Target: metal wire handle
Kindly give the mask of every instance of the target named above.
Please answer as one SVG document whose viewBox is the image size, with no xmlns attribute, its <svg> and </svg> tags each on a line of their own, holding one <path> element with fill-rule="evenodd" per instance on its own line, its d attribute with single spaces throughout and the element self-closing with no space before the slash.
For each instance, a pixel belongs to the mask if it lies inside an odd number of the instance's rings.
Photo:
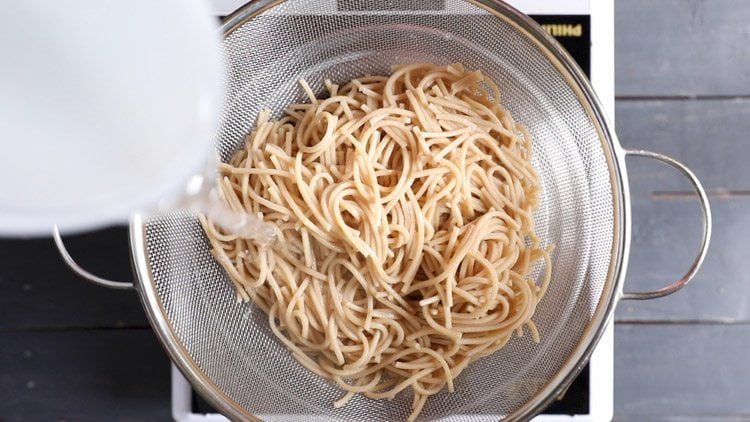
<svg viewBox="0 0 750 422">
<path fill-rule="evenodd" d="M 56 224 L 53 229 L 53 239 L 58 250 L 65 263 L 72 271 L 85 280 L 95 285 L 112 289 L 125 290 L 130 290 L 134 289 L 134 282 L 125 282 L 109 280 L 95 275 L 82 268 L 72 257 L 68 251 L 65 245 L 60 232 L 59 228 Z"/>
<path fill-rule="evenodd" d="M 699 251 L 688 270 L 681 278 L 669 285 L 660 289 L 652 291 L 636 292 L 624 292 L 621 299 L 636 300 L 653 299 L 669 295 L 679 290 L 692 280 L 702 264 L 708 251 L 712 229 L 712 216 L 709 201 L 706 193 L 702 185 L 694 173 L 686 166 L 680 162 L 666 155 L 644 150 L 625 150 L 625 156 L 637 156 L 655 159 L 674 167 L 687 177 L 697 194 L 701 204 L 703 217 L 702 222 L 702 239 Z"/>
</svg>

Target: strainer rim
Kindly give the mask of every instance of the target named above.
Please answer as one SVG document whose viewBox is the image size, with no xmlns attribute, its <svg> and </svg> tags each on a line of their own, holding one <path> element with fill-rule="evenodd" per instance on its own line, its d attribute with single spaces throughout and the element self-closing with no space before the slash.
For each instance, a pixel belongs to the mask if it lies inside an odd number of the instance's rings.
<svg viewBox="0 0 750 422">
<path fill-rule="evenodd" d="M 621 293 L 629 253 L 630 237 L 629 216 L 630 204 L 627 176 L 624 164 L 624 152 L 588 79 L 573 59 L 558 42 L 529 17 L 508 4 L 498 0 L 463 0 L 481 7 L 520 31 L 540 48 L 541 52 L 561 74 L 575 94 L 593 123 L 603 148 L 610 177 L 614 221 L 611 257 L 603 290 L 594 313 L 588 322 L 577 345 L 553 377 L 518 409 L 506 416 L 506 420 L 527 420 L 540 412 L 575 379 L 587 362 L 613 315 L 616 303 Z M 257 416 L 226 395 L 203 371 L 186 350 L 170 321 L 165 317 L 166 312 L 156 290 L 156 284 L 150 267 L 147 245 L 145 216 L 135 214 L 130 225 L 130 238 L 134 269 L 137 276 L 136 287 L 149 320 L 160 341 L 172 360 L 193 386 L 211 405 L 232 420 L 260 420 Z M 219 32 L 225 38 L 248 20 L 287 0 L 251 0 L 224 19 Z"/>
</svg>

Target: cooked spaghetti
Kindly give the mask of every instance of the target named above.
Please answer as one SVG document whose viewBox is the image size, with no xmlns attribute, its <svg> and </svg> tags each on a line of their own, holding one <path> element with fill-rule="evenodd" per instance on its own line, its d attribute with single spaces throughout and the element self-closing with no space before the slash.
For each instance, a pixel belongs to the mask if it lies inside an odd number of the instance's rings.
<svg viewBox="0 0 750 422">
<path fill-rule="evenodd" d="M 357 393 L 373 398 L 391 398 L 409 387 L 413 390 L 412 420 L 419 414 L 427 398 L 445 387 L 453 391 L 453 381 L 470 363 L 503 347 L 516 332 L 520 336 L 526 328 L 537 342 L 540 337 L 531 318 L 550 281 L 549 246 L 543 248 L 534 232 L 533 212 L 540 197 L 540 182 L 531 162 L 531 140 L 527 129 L 516 123 L 501 103 L 497 85 L 479 72 L 468 72 L 460 65 L 413 64 L 395 67 L 391 76 L 365 76 L 340 86 L 326 80 L 328 98 L 318 99 L 304 81 L 300 82 L 311 102 L 289 106 L 283 119 L 271 120 L 267 111 L 261 113 L 243 148 L 221 169 L 220 188 L 224 200 L 233 210 L 251 213 L 277 228 L 277 239 L 268 245 L 234 235 L 206 218 L 201 219 L 215 255 L 235 283 L 238 299 L 253 302 L 268 314 L 270 327 L 301 364 L 347 391 L 334 405 L 342 406 Z M 530 275 L 540 257 L 546 261 L 541 283 L 537 284 Z"/>
</svg>

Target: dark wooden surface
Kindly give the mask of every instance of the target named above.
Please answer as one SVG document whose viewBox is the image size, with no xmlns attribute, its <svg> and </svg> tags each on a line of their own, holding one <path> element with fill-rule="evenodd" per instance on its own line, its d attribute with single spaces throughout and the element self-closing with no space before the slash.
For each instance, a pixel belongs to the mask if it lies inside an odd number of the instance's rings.
<svg viewBox="0 0 750 422">
<path fill-rule="evenodd" d="M 617 324 L 615 332 L 615 381 L 616 419 L 644 421 L 663 420 L 705 420 L 709 418 L 720 420 L 748 420 L 750 416 L 750 401 L 747 396 L 750 391 L 750 368 L 745 357 L 750 335 L 750 326 L 743 324 L 735 325 L 700 323 L 673 324 Z"/>
<path fill-rule="evenodd" d="M 626 421 L 681 420 L 750 420 L 750 367 L 745 358 L 750 341 L 750 168 L 747 162 L 750 131 L 750 2 L 743 0 L 617 0 L 616 5 L 616 57 L 617 131 L 623 146 L 667 153 L 691 166 L 710 190 L 715 219 L 713 244 L 703 269 L 691 285 L 671 297 L 647 302 L 622 302 L 616 311 L 615 350 L 615 419 Z M 0 240 L 0 421 L 160 421 L 169 419 L 169 363 L 147 324 L 134 292 L 112 291 L 87 285 L 68 272 L 55 254 L 51 240 Z M 679 277 L 691 260 L 699 240 L 698 206 L 685 181 L 671 168 L 641 158 L 628 161 L 633 193 L 633 245 L 626 290 L 654 289 Z M 115 241 L 102 242 L 97 234 L 72 239 L 72 250 L 90 268 L 112 278 L 128 279 L 130 274 L 125 230 L 114 230 Z M 106 259 L 92 261 L 85 252 L 93 249 Z"/>
<path fill-rule="evenodd" d="M 2 293 L 0 297 L 0 330 L 39 329 L 81 329 L 124 327 L 147 327 L 146 318 L 139 304 L 139 299 L 134 291 L 118 291 L 95 287 L 84 282 L 71 272 L 62 261 L 51 239 L 1 239 L 0 244 L 0 257 L 9 257 L 0 261 L 0 286 Z M 109 278 L 128 281 L 133 278 L 129 257 L 127 230 L 124 226 L 66 238 L 71 252 L 85 268 L 98 275 Z"/>
<path fill-rule="evenodd" d="M 750 168 L 747 164 L 750 128 L 750 2 L 739 0 L 616 0 L 616 122 L 619 139 L 625 147 L 650 149 L 670 155 L 689 165 L 709 189 L 714 215 L 714 236 L 706 263 L 692 284 L 672 296 L 654 301 L 621 302 L 616 313 L 615 348 L 615 419 L 626 421 L 705 421 L 750 420 L 750 367 L 745 358 L 750 342 L 750 192 Z M 626 290 L 655 288 L 680 276 L 692 259 L 699 240 L 698 206 L 688 184 L 671 168 L 641 159 L 628 161 L 633 193 L 633 242 Z"/>
<path fill-rule="evenodd" d="M 148 324 L 135 291 L 114 291 L 86 284 L 71 273 L 59 257 L 51 239 L 0 239 L 0 328 L 0 421 L 93 421 L 162 421 L 170 419 L 169 396 L 170 365 Z M 131 278 L 126 228 L 119 227 L 66 239 L 71 251 L 87 268 L 106 277 L 125 280 Z"/>
<path fill-rule="evenodd" d="M 0 331 L 0 421 L 92 421 L 141 421 L 145 422 L 169 420 L 170 365 L 152 331 L 148 329 L 98 329 L 43 330 Z"/>
<path fill-rule="evenodd" d="M 749 94 L 750 84 L 750 56 L 747 49 L 750 42 L 750 33 L 747 25 L 750 20 L 750 10 L 745 0 L 616 0 L 616 23 L 617 95 L 655 97 L 732 97 Z"/>
</svg>

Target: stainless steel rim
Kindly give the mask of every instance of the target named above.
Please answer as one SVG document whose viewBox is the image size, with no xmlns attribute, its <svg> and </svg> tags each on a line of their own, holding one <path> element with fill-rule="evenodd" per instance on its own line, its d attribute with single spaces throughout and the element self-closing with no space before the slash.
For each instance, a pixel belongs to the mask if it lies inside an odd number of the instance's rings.
<svg viewBox="0 0 750 422">
<path fill-rule="evenodd" d="M 569 82 L 570 87 L 577 93 L 587 113 L 596 126 L 610 173 L 613 200 L 614 228 L 610 265 L 604 290 L 595 312 L 577 346 L 561 368 L 533 398 L 515 412 L 507 416 L 507 420 L 527 420 L 540 412 L 570 383 L 586 364 L 612 316 L 622 288 L 630 244 L 630 229 L 629 225 L 630 201 L 624 162 L 625 153 L 619 144 L 589 81 L 567 52 L 550 36 L 527 16 L 508 5 L 496 0 L 468 0 L 504 20 L 524 33 L 539 46 L 549 60 Z M 176 334 L 172 325 L 165 317 L 164 307 L 157 294 L 146 248 L 145 224 L 142 216 L 136 215 L 130 224 L 130 237 L 133 262 L 138 281 L 136 287 L 151 324 L 171 358 L 199 393 L 217 409 L 232 420 L 259 420 L 220 390 L 200 368 L 187 352 Z M 228 17 L 220 29 L 225 37 L 243 23 L 284 0 L 253 0 Z"/>
</svg>

